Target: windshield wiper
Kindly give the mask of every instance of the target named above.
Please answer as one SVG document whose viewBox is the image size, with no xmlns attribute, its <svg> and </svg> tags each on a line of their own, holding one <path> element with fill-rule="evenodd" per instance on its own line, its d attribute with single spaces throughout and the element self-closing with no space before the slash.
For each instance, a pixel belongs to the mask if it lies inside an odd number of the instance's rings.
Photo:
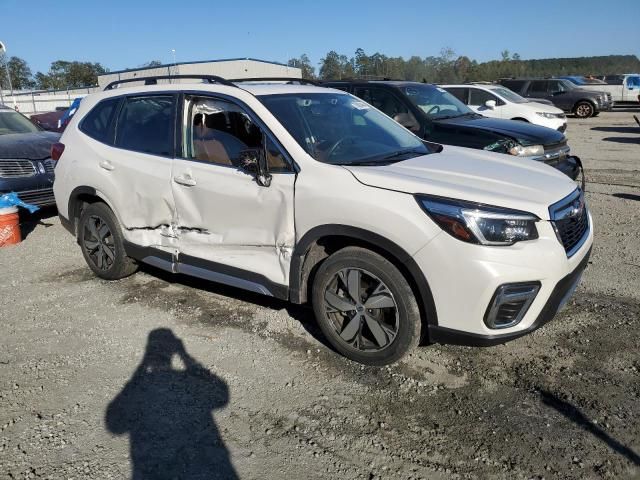
<svg viewBox="0 0 640 480">
<path fill-rule="evenodd" d="M 386 161 L 396 159 L 399 157 L 406 155 L 412 154 L 416 154 L 416 156 L 420 156 L 421 155 L 429 153 L 427 152 L 424 153 L 415 149 L 408 149 L 404 150 L 401 150 L 393 153 L 382 158 Z M 398 160 L 396 161 L 400 161 L 402 160 Z"/>
</svg>

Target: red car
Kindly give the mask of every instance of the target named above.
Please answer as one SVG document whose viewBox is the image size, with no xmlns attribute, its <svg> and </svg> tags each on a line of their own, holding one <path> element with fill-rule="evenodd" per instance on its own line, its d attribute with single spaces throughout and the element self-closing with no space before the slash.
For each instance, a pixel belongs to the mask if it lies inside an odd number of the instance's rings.
<svg viewBox="0 0 640 480">
<path fill-rule="evenodd" d="M 33 123 L 45 130 L 57 132 L 63 132 L 72 116 L 76 112 L 82 98 L 76 98 L 73 102 L 70 107 L 60 107 L 55 110 L 57 111 L 31 115 L 30 119 Z"/>
</svg>

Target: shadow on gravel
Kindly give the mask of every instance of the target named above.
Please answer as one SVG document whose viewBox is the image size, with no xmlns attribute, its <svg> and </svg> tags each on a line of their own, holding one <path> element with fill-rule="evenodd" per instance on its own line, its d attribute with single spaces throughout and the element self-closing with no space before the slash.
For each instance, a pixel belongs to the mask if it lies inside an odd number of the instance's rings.
<svg viewBox="0 0 640 480">
<path fill-rule="evenodd" d="M 635 137 L 607 137 L 603 138 L 603 141 L 618 143 L 635 144 L 640 144 L 640 132 L 636 129 L 638 136 L 634 138 Z"/>
<path fill-rule="evenodd" d="M 626 126 L 599 126 L 595 127 L 592 127 L 591 130 L 596 131 L 606 132 L 621 133 L 640 133 L 640 131 L 637 126 L 630 126 L 632 127 Z"/>
<path fill-rule="evenodd" d="M 161 328 L 149 332 L 147 347 L 142 361 L 125 387 L 111 402 L 106 411 L 105 422 L 109 431 L 117 435 L 129 434 L 132 480 L 188 478 L 229 479 L 238 478 L 217 427 L 212 417 L 212 411 L 224 407 L 230 401 L 227 384 L 203 366 L 187 353 L 181 339 L 177 338 L 170 329 Z M 184 364 L 184 369 L 176 369 L 171 365 L 175 356 Z"/>
<path fill-rule="evenodd" d="M 190 276 L 170 273 L 146 264 L 140 264 L 140 270 L 166 282 L 172 284 L 176 283 L 199 290 L 220 295 L 274 310 L 285 309 L 290 316 L 299 322 L 306 331 L 317 341 L 329 349 L 334 350 L 322 333 L 317 323 L 312 309 L 307 305 L 299 305 L 275 298 L 241 289 L 228 286 Z"/>
<path fill-rule="evenodd" d="M 53 226 L 53 223 L 42 221 L 48 219 L 49 219 L 57 215 L 57 209 L 54 207 L 44 207 L 32 214 L 30 214 L 27 210 L 21 209 L 20 212 L 20 227 L 22 238 L 23 240 L 27 238 L 29 234 L 33 232 L 38 225 L 42 225 L 46 228 Z"/>
<path fill-rule="evenodd" d="M 630 448 L 622 444 L 618 441 L 610 436 L 602 429 L 587 418 L 579 409 L 567 402 L 559 398 L 554 394 L 545 390 L 540 390 L 541 399 L 544 404 L 554 409 L 576 424 L 583 429 L 589 432 L 605 443 L 612 449 L 629 460 L 637 466 L 640 466 L 640 456 Z"/>
<path fill-rule="evenodd" d="M 631 194 L 623 193 L 613 193 L 612 196 L 623 199 L 629 200 L 640 201 L 640 195 Z"/>
</svg>

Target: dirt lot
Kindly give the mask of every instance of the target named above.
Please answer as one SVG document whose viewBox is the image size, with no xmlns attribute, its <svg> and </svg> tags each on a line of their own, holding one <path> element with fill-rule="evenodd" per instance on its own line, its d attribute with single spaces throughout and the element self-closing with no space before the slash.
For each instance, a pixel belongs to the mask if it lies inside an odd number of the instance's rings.
<svg viewBox="0 0 640 480">
<path fill-rule="evenodd" d="M 640 133 L 629 112 L 617 112 L 582 121 L 571 119 L 568 134 L 574 152 L 581 156 L 588 170 L 588 200 L 597 229 L 593 258 L 574 300 L 554 321 L 532 335 L 502 346 L 484 349 L 437 345 L 422 347 L 405 362 L 387 369 L 365 368 L 344 359 L 325 348 L 309 310 L 203 282 L 171 277 L 148 268 L 124 281 L 109 283 L 92 277 L 74 241 L 51 211 L 40 216 L 40 223 L 24 223 L 28 235 L 22 245 L 0 249 L 0 478 L 104 479 L 111 478 L 261 478 L 428 479 L 449 478 L 631 478 L 640 470 Z"/>
</svg>

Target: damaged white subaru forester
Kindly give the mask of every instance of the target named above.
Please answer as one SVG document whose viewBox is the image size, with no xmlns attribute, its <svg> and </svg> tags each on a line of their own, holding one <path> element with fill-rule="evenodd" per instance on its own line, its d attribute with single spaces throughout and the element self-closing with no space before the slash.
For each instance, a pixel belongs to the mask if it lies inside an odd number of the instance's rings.
<svg viewBox="0 0 640 480">
<path fill-rule="evenodd" d="M 206 279 L 297 303 L 311 302 L 320 327 L 333 347 L 354 361 L 381 366 L 397 361 L 423 341 L 486 346 L 505 342 L 529 333 L 552 319 L 577 286 L 588 261 L 593 238 L 592 221 L 581 190 L 568 177 L 545 164 L 488 152 L 426 143 L 376 109 L 345 92 L 297 82 L 234 83 L 214 76 L 188 81 L 174 77 L 171 84 L 158 77 L 140 86 L 112 85 L 104 92 L 86 97 L 52 153 L 57 162 L 54 191 L 62 223 L 76 238 L 88 265 L 100 278 L 117 280 L 133 273 L 141 262 L 172 272 Z"/>
</svg>

